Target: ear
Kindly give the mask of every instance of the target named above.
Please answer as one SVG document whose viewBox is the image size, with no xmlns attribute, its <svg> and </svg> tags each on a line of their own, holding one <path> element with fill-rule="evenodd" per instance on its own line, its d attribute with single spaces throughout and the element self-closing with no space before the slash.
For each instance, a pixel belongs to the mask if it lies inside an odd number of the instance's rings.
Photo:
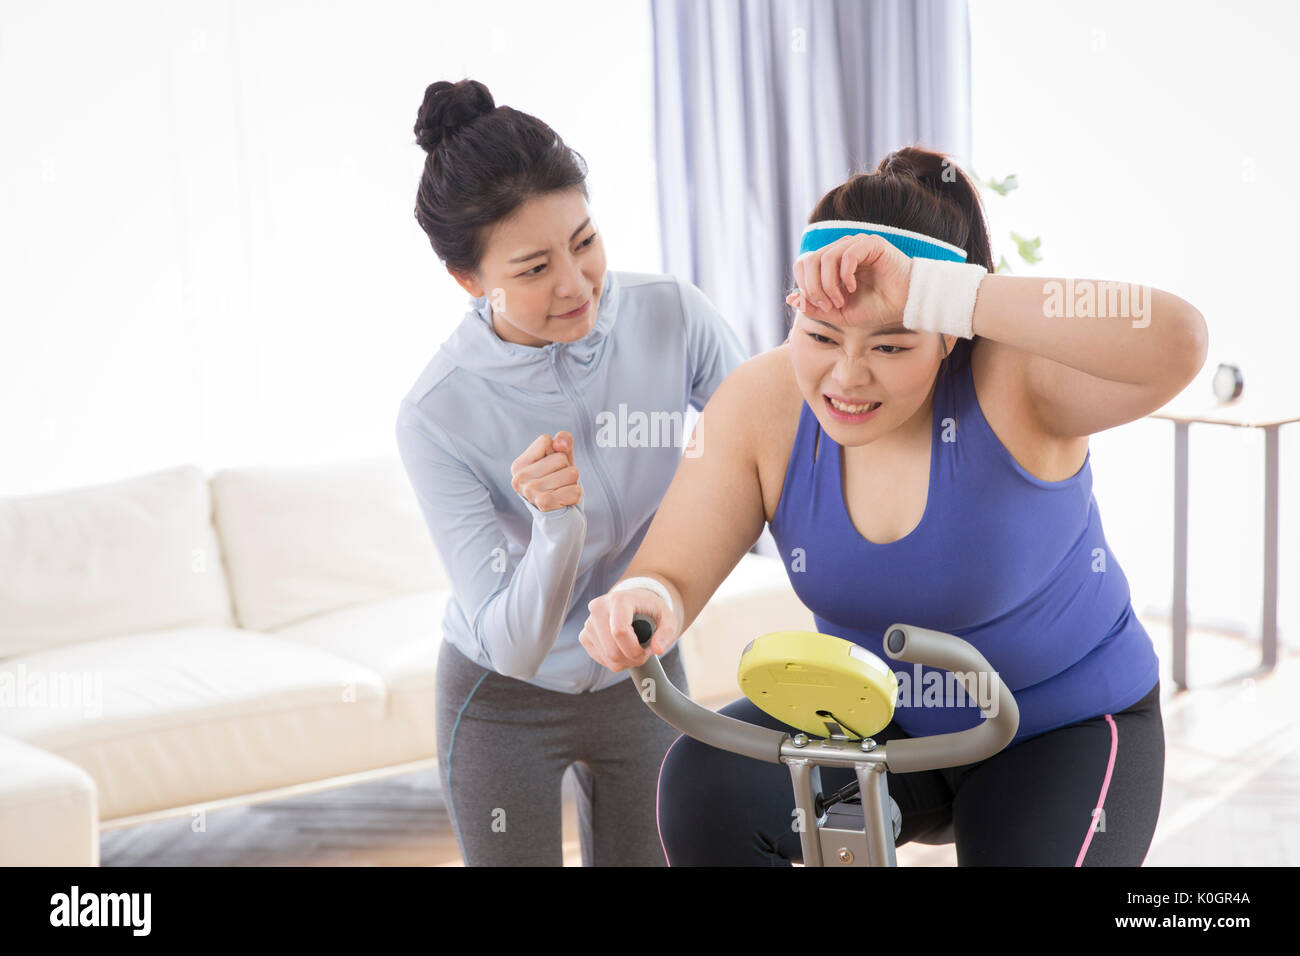
<svg viewBox="0 0 1300 956">
<path fill-rule="evenodd" d="M 458 272 L 447 266 L 447 271 L 460 286 L 474 298 L 480 298 L 485 294 L 481 284 L 476 280 L 474 276 Z"/>
</svg>

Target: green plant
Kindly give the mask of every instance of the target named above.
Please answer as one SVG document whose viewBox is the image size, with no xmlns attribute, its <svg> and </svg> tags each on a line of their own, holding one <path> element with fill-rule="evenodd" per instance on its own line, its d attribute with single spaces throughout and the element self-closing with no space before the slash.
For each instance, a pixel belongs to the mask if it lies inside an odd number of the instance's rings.
<svg viewBox="0 0 1300 956">
<path fill-rule="evenodd" d="M 972 167 L 970 171 L 975 184 L 985 193 L 993 193 L 1000 196 L 1006 196 L 1009 191 L 1019 188 L 1017 175 L 1013 173 L 1000 180 L 994 178 L 984 179 L 978 176 Z M 1040 237 L 1026 238 L 1013 230 L 1008 233 L 1022 260 L 1031 265 L 1041 262 L 1042 258 L 1039 254 Z M 999 260 L 994 273 L 1009 272 L 1013 271 L 1005 256 L 999 256 Z"/>
</svg>

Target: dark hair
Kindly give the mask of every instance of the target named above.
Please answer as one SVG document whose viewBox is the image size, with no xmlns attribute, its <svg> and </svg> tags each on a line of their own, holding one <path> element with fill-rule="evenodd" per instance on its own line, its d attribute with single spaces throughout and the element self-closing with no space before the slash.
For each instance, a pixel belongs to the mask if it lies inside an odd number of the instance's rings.
<svg viewBox="0 0 1300 956">
<path fill-rule="evenodd" d="M 967 262 L 979 264 L 992 273 L 994 269 L 987 224 L 976 186 L 970 178 L 948 155 L 915 145 L 897 149 L 884 157 L 874 172 L 857 174 L 828 192 L 817 204 L 807 222 L 842 220 L 879 223 L 913 231 L 945 241 L 966 250 Z"/>
<path fill-rule="evenodd" d="M 538 195 L 576 187 L 586 199 L 586 164 L 580 154 L 569 148 L 549 126 L 533 116 L 505 106 L 497 107 L 486 85 L 464 78 L 458 82 L 438 81 L 427 87 L 414 128 L 417 143 L 428 152 L 417 193 L 415 216 L 440 260 L 457 272 L 472 274 L 478 271 L 490 228 L 516 211 L 521 204 Z"/>
</svg>

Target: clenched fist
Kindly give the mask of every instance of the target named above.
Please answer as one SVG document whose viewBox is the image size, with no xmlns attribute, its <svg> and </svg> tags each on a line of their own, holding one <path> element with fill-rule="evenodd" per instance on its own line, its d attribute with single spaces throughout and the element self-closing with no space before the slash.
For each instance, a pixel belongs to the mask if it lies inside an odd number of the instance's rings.
<svg viewBox="0 0 1300 956">
<path fill-rule="evenodd" d="M 554 438 L 543 433 L 511 464 L 512 487 L 539 510 L 545 512 L 579 504 L 582 497 L 582 489 L 579 483 L 579 473 L 573 461 L 573 436 L 568 431 L 559 431 Z"/>
</svg>

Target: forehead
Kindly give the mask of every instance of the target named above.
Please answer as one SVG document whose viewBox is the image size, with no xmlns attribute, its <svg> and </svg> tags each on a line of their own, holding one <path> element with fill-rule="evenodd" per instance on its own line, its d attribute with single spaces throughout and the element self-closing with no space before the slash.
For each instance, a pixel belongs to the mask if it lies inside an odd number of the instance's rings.
<svg viewBox="0 0 1300 956">
<path fill-rule="evenodd" d="M 800 311 L 797 316 L 807 322 L 818 325 L 842 334 L 852 330 L 865 331 L 871 336 L 894 335 L 906 335 L 913 336 L 917 334 L 914 330 L 908 329 L 897 323 L 876 328 L 870 328 L 866 326 L 832 322 L 813 318 Z"/>
<path fill-rule="evenodd" d="M 508 217 L 496 224 L 488 239 L 487 253 L 494 258 L 504 260 L 558 245 L 563 246 L 577 227 L 590 216 L 586 200 L 577 190 L 564 190 L 529 198 Z"/>
</svg>

